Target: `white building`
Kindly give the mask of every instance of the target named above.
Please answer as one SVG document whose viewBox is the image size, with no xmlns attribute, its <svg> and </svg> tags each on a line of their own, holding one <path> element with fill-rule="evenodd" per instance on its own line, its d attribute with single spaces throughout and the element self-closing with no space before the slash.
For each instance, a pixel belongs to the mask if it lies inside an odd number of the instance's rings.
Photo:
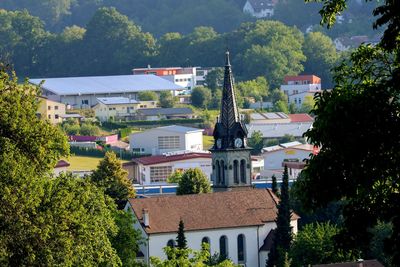
<svg viewBox="0 0 400 267">
<path fill-rule="evenodd" d="M 301 108 L 306 98 L 306 97 L 310 97 L 313 99 L 316 93 L 321 93 L 324 91 L 322 90 L 309 90 L 311 91 L 307 91 L 296 93 L 289 95 L 288 96 L 288 102 L 290 103 L 294 103 L 297 108 Z"/>
<path fill-rule="evenodd" d="M 290 135 L 300 139 L 307 130 L 311 129 L 313 122 L 293 122 L 289 123 L 285 123 L 265 124 L 252 124 L 246 125 L 250 136 L 256 131 L 260 131 L 262 134 L 264 139 L 278 139 L 283 137 L 286 135 Z"/>
<path fill-rule="evenodd" d="M 199 152 L 179 151 L 181 152 L 173 152 L 162 155 L 135 158 L 130 162 L 123 164 L 124 169 L 128 170 L 128 178 L 134 183 L 143 185 L 164 184 L 167 182 L 167 178 L 176 170 L 183 171 L 192 168 L 198 168 L 210 179 L 212 170 L 211 159 L 211 154 L 205 151 Z"/>
<path fill-rule="evenodd" d="M 261 18 L 272 17 L 274 14 L 274 8 L 277 2 L 277 0 L 247 0 L 243 8 L 243 12 L 251 15 L 257 18 Z"/>
<path fill-rule="evenodd" d="M 130 137 L 130 145 L 132 152 L 139 153 L 157 155 L 169 152 L 178 151 L 199 151 L 203 150 L 203 129 L 200 129 L 175 125 L 166 126 L 150 129 L 143 132 L 131 134 Z"/>
<path fill-rule="evenodd" d="M 278 145 L 262 148 L 262 155 L 264 158 L 264 170 L 261 171 L 261 178 L 271 178 L 272 174 L 275 174 L 279 179 L 283 171 L 286 164 L 289 170 L 289 179 L 296 179 L 301 170 L 304 166 L 304 160 L 310 158 L 310 154 L 318 152 L 313 145 L 307 144 L 303 144 L 299 142 L 295 141 L 295 142 L 286 143 Z"/>
<path fill-rule="evenodd" d="M 97 104 L 93 108 L 95 112 L 95 116 L 101 121 L 118 120 L 125 120 L 134 119 L 138 109 L 145 108 L 157 108 L 157 101 L 139 101 L 125 97 L 108 97 L 106 98 L 97 98 Z"/>
<path fill-rule="evenodd" d="M 118 76 L 103 76 L 81 77 L 50 78 L 30 79 L 29 82 L 36 85 L 40 85 L 43 81 L 42 87 L 43 95 L 49 99 L 63 103 L 73 108 L 89 108 L 98 103 L 96 98 L 109 97 L 126 97 L 132 99 L 137 99 L 137 93 L 144 91 L 153 91 L 158 93 L 162 91 L 180 91 L 184 88 L 154 75 L 120 75 Z"/>
<path fill-rule="evenodd" d="M 272 236 L 270 231 L 277 227 L 275 223 L 278 199 L 270 190 L 246 188 L 246 189 L 214 193 L 177 196 L 167 196 L 137 199 L 130 199 L 125 209 L 131 211 L 135 219 L 134 227 L 140 231 L 144 241 L 140 246 L 140 250 L 145 262 L 149 263 L 150 255 L 166 259 L 163 248 L 167 246 L 174 246 L 176 238 L 179 221 L 183 221 L 185 225 L 185 236 L 187 240 L 188 247 L 195 250 L 201 250 L 201 243 L 209 243 L 211 255 L 217 253 L 227 256 L 236 264 L 241 264 L 245 266 L 257 267 L 264 266 L 268 256 Z M 291 222 L 293 232 L 297 234 L 297 215 L 293 213 Z"/>
</svg>

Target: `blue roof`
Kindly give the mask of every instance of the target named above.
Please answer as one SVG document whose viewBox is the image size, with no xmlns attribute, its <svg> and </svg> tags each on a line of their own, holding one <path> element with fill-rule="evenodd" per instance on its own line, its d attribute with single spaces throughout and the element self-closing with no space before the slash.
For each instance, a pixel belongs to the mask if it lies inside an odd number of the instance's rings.
<svg viewBox="0 0 400 267">
<path fill-rule="evenodd" d="M 80 77 L 50 78 L 30 79 L 29 82 L 38 86 L 43 80 L 42 88 L 47 90 L 55 94 L 60 95 L 102 94 L 109 93 L 125 93 L 145 91 L 156 91 L 179 90 L 183 90 L 184 88 L 158 76 L 152 75 L 120 75 L 116 76 L 102 76 Z"/>
<path fill-rule="evenodd" d="M 98 102 L 100 102 L 106 105 L 110 105 L 125 104 L 134 104 L 139 103 L 139 102 L 133 99 L 131 99 L 124 97 L 108 97 L 106 98 L 97 98 Z"/>
</svg>

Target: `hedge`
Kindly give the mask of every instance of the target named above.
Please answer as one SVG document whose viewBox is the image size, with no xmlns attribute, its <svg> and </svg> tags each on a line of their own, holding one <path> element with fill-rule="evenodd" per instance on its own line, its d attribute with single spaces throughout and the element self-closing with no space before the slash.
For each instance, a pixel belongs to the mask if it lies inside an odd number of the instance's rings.
<svg viewBox="0 0 400 267">
<path fill-rule="evenodd" d="M 143 120 L 137 121 L 117 122 L 110 122 L 112 121 L 102 123 L 102 127 L 112 130 L 115 129 L 126 128 L 130 126 L 137 126 L 156 125 L 154 126 L 161 125 L 182 124 L 188 124 L 203 123 L 203 119 L 199 118 L 195 119 L 173 119 L 161 120 L 151 121 Z"/>
<path fill-rule="evenodd" d="M 77 147 L 71 146 L 70 149 L 70 153 L 79 156 L 85 156 L 103 158 L 105 155 L 107 151 L 112 151 L 122 160 L 130 160 L 134 158 L 145 156 L 149 156 L 149 154 L 141 154 L 133 153 L 126 151 L 115 151 L 110 149 L 104 150 L 89 148 Z"/>
</svg>

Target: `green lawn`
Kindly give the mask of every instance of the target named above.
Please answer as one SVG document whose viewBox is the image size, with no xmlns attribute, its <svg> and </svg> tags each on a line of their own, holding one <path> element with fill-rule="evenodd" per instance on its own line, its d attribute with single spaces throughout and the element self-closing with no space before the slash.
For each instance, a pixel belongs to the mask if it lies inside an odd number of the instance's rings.
<svg viewBox="0 0 400 267">
<path fill-rule="evenodd" d="M 203 135 L 203 149 L 206 150 L 210 149 L 214 142 L 213 136 L 209 136 Z"/>
<path fill-rule="evenodd" d="M 66 160 L 70 163 L 70 167 L 68 167 L 68 170 L 73 171 L 81 170 L 85 170 L 89 171 L 97 168 L 98 163 L 102 158 L 93 157 L 79 156 L 71 156 L 67 159 Z M 128 162 L 126 161 L 121 161 L 124 162 Z"/>
</svg>

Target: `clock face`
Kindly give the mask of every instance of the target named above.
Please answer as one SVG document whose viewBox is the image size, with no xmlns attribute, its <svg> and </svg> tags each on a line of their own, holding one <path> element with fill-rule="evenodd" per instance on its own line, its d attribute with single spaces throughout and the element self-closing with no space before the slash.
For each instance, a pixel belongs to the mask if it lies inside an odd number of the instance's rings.
<svg viewBox="0 0 400 267">
<path fill-rule="evenodd" d="M 217 147 L 217 148 L 221 148 L 222 144 L 222 140 L 221 139 L 217 139 L 216 143 Z"/>
<path fill-rule="evenodd" d="M 236 138 L 234 143 L 236 148 L 242 147 L 243 142 L 242 139 L 238 138 Z"/>
</svg>

